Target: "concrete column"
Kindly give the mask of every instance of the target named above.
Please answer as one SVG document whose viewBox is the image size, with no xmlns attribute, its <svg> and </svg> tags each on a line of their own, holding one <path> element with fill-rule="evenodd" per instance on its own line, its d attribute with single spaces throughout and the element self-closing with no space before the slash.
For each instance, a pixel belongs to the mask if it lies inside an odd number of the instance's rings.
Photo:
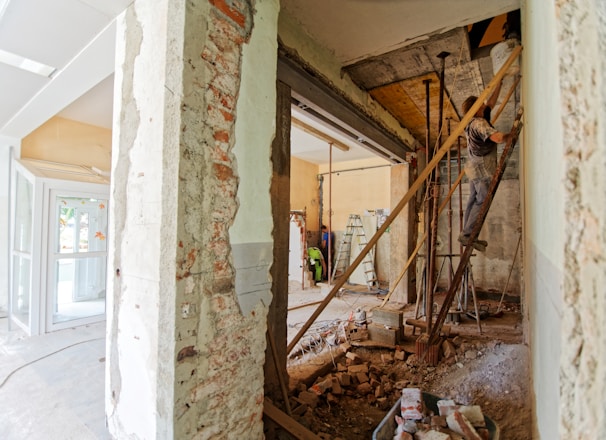
<svg viewBox="0 0 606 440">
<path fill-rule="evenodd" d="M 112 178 L 108 314 L 108 350 L 106 408 L 109 428 L 114 438 L 262 438 L 263 372 L 267 307 L 269 303 L 269 266 L 271 259 L 271 214 L 269 196 L 270 173 L 269 154 L 275 116 L 275 80 L 277 1 L 264 2 L 253 9 L 250 3 L 216 0 L 166 1 L 136 1 L 125 11 L 118 24 Z M 264 280 L 253 290 L 237 275 L 252 273 L 241 251 L 234 251 L 234 242 L 243 244 L 241 223 L 247 220 L 250 239 L 270 248 L 265 262 L 257 260 L 255 280 Z M 269 91 L 253 113 L 248 98 Z M 264 77 L 255 69 L 269 70 L 273 62 L 273 76 Z M 235 221 L 240 206 L 245 214 L 241 220 Z M 259 80 L 251 87 L 250 78 L 257 76 Z M 254 161 L 238 160 L 248 154 Z M 253 195 L 261 208 L 255 211 Z"/>
<path fill-rule="evenodd" d="M 390 292 L 394 288 L 394 284 L 405 265 L 413 249 L 415 244 L 412 238 L 412 227 L 417 226 L 411 223 L 411 212 L 414 212 L 414 199 L 407 204 L 391 225 L 389 230 L 391 255 L 390 266 Z M 391 167 L 391 203 L 392 207 L 396 206 L 408 191 L 410 184 L 410 166 L 405 162 L 404 164 L 395 165 Z M 415 266 L 413 263 L 402 279 L 395 288 L 390 298 L 390 302 L 403 303 L 413 303 L 416 299 L 416 292 L 414 288 Z"/>
</svg>

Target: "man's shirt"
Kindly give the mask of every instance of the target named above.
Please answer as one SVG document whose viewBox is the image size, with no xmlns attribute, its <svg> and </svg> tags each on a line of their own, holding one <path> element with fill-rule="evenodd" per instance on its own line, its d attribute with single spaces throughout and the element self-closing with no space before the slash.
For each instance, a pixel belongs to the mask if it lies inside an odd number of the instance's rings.
<svg viewBox="0 0 606 440">
<path fill-rule="evenodd" d="M 497 144 L 490 139 L 491 135 L 498 131 L 485 119 L 480 117 L 474 117 L 465 129 L 467 139 L 468 157 L 465 167 L 466 173 L 469 179 L 475 179 L 488 177 L 492 177 L 496 170 Z"/>
</svg>

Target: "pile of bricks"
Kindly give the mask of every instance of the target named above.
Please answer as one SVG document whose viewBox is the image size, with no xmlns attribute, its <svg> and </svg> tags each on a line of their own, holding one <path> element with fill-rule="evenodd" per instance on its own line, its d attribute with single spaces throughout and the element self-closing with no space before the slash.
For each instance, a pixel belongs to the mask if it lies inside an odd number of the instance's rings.
<svg viewBox="0 0 606 440">
<path fill-rule="evenodd" d="M 291 404 L 293 415 L 302 416 L 309 408 L 314 409 L 323 401 L 332 404 L 337 402 L 341 396 L 350 396 L 358 398 L 364 398 L 371 404 L 385 410 L 389 409 L 390 403 L 394 401 L 394 396 L 406 383 L 395 383 L 383 372 L 381 368 L 366 361 L 356 354 L 350 351 L 350 343 L 344 343 L 340 347 L 345 353 L 345 358 L 338 363 L 336 369 L 327 375 L 317 378 L 312 386 L 308 387 L 302 383 L 298 384 L 297 395 L 291 399 Z M 391 363 L 398 359 L 405 360 L 405 352 L 397 350 L 392 354 L 382 354 L 383 363 Z"/>
<path fill-rule="evenodd" d="M 468 406 L 457 405 L 453 400 L 437 400 L 438 415 L 426 409 L 421 390 L 417 388 L 404 388 L 400 402 L 401 408 L 400 415 L 395 416 L 397 426 L 394 439 L 405 440 L 490 440 L 490 433 L 486 426 L 485 418 L 480 407 L 476 405 Z"/>
</svg>

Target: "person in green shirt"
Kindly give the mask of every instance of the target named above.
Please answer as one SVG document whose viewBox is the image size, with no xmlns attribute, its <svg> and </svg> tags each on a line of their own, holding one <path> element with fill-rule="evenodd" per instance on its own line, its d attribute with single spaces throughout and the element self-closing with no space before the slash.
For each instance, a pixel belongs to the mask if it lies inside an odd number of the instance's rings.
<svg viewBox="0 0 606 440">
<path fill-rule="evenodd" d="M 314 280 L 316 283 L 322 281 L 322 275 L 326 270 L 326 264 L 324 258 L 320 249 L 316 247 L 309 247 L 308 250 L 309 263 L 310 267 L 314 274 Z"/>
</svg>

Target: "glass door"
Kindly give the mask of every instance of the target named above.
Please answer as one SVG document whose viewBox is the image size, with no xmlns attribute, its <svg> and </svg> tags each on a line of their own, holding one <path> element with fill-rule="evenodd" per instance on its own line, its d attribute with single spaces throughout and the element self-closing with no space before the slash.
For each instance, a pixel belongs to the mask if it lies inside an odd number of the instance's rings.
<svg viewBox="0 0 606 440">
<path fill-rule="evenodd" d="M 84 196 L 52 189 L 50 199 L 50 219 L 48 265 L 48 306 L 47 332 L 78 324 L 104 319 L 105 311 L 107 251 L 108 203 L 107 198 L 91 195 Z"/>
<path fill-rule="evenodd" d="M 31 307 L 33 303 L 32 294 L 32 256 L 34 205 L 34 185 L 20 170 L 16 169 L 15 181 L 13 234 L 12 253 L 12 267 L 10 313 L 12 320 L 18 324 L 27 331 L 31 333 L 31 322 L 32 312 Z"/>
</svg>

